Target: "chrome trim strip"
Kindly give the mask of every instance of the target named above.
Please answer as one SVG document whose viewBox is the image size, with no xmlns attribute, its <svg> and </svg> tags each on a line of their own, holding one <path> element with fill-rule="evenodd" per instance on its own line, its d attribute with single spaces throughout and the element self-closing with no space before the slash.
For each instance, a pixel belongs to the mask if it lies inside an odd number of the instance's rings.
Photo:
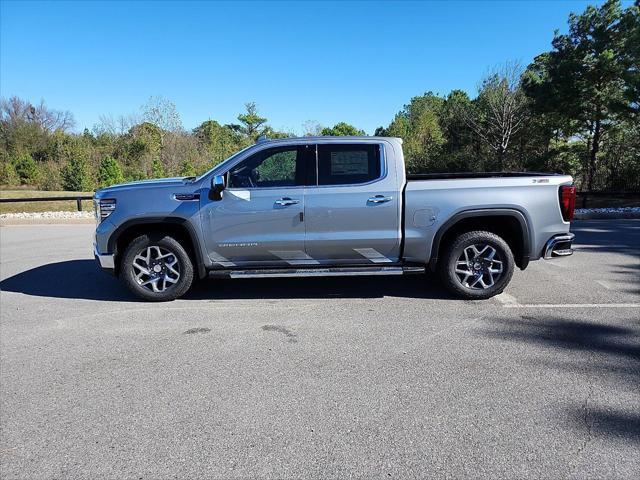
<svg viewBox="0 0 640 480">
<path fill-rule="evenodd" d="M 571 243 L 576 236 L 572 233 L 563 234 L 557 235 L 551 238 L 546 242 L 543 254 L 543 259 L 549 259 L 555 256 L 568 256 L 573 254 L 573 250 L 572 247 L 558 250 L 554 250 L 557 245 L 561 243 Z"/>
</svg>

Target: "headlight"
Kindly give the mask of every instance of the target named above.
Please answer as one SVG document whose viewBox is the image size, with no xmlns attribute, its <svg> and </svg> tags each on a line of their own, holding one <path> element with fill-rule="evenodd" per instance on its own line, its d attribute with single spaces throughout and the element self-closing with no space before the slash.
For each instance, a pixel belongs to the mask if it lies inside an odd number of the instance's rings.
<svg viewBox="0 0 640 480">
<path fill-rule="evenodd" d="M 94 201 L 94 205 L 96 220 L 99 223 L 106 218 L 115 210 L 116 206 L 116 199 L 101 199 Z"/>
</svg>

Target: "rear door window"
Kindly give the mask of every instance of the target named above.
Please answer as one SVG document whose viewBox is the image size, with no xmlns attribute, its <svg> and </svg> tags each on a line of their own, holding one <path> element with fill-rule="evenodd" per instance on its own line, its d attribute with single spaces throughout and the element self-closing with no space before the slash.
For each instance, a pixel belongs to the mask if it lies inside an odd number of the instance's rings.
<svg viewBox="0 0 640 480">
<path fill-rule="evenodd" d="M 331 145 L 318 145 L 318 185 L 345 185 L 367 183 L 380 178 L 382 169 L 381 167 L 380 146 L 376 144 L 333 144 Z"/>
</svg>

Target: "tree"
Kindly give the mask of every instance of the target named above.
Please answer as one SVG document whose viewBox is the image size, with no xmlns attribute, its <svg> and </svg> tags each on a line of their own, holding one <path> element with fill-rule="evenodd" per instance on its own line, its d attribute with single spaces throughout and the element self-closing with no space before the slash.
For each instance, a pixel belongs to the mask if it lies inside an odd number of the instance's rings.
<svg viewBox="0 0 640 480">
<path fill-rule="evenodd" d="M 162 163 L 159 158 L 154 158 L 152 162 L 151 168 L 151 172 L 152 178 L 161 178 L 165 177 L 165 172 Z"/>
<path fill-rule="evenodd" d="M 556 129 L 562 131 L 565 136 L 579 135 L 584 139 L 588 153 L 585 171 L 587 190 L 592 189 L 603 140 L 612 126 L 618 122 L 637 116 L 640 96 L 640 75 L 637 70 L 640 63 L 639 33 L 640 9 L 636 4 L 623 11 L 618 0 L 609 0 L 599 7 L 589 6 L 581 15 L 571 14 L 569 18 L 569 34 L 556 34 L 552 42 L 553 50 L 539 55 L 529 67 L 523 81 L 523 88 L 532 101 L 536 113 L 549 115 Z"/>
<path fill-rule="evenodd" d="M 27 185 L 35 185 L 39 177 L 37 164 L 32 157 L 28 153 L 24 153 L 17 158 L 14 163 L 14 168 L 20 182 L 20 184 Z"/>
<path fill-rule="evenodd" d="M 52 161 L 46 161 L 39 166 L 40 172 L 38 187 L 39 189 L 47 191 L 53 191 L 62 190 L 62 185 L 59 165 Z"/>
<path fill-rule="evenodd" d="M 185 177 L 189 177 L 196 176 L 197 174 L 195 167 L 191 161 L 187 159 L 183 163 L 181 167 L 180 175 Z"/>
<path fill-rule="evenodd" d="M 35 125 L 47 132 L 52 132 L 57 130 L 66 131 L 72 128 L 75 124 L 72 114 L 68 111 L 61 111 L 48 108 L 43 99 L 36 105 L 15 96 L 8 99 L 0 98 L 0 118 L 2 122 L 12 125 L 14 127 L 26 123 Z"/>
<path fill-rule="evenodd" d="M 435 171 L 443 169 L 441 160 L 442 148 L 445 143 L 445 139 L 440 124 L 440 117 L 445 99 L 428 92 L 423 95 L 412 98 L 395 117 L 388 128 L 383 131 L 385 135 L 403 138 L 403 148 L 408 170 L 412 173 L 424 173 L 428 171 Z M 379 128 L 377 133 L 383 133 Z"/>
<path fill-rule="evenodd" d="M 246 113 L 238 115 L 237 119 L 241 122 L 240 131 L 250 139 L 253 141 L 261 134 L 261 128 L 267 121 L 267 119 L 259 116 L 256 103 L 254 102 L 245 103 Z"/>
<path fill-rule="evenodd" d="M 72 157 L 62 170 L 61 174 L 63 182 L 63 186 L 65 190 L 74 191 L 89 191 L 93 189 L 93 186 L 85 159 L 81 157 Z"/>
<path fill-rule="evenodd" d="M 117 160 L 107 155 L 101 162 L 98 171 L 98 185 L 100 188 L 125 182 L 122 169 Z"/>
<path fill-rule="evenodd" d="M 16 172 L 13 164 L 5 158 L 3 157 L 0 162 L 0 185 L 16 185 L 20 183 L 20 180 Z"/>
<path fill-rule="evenodd" d="M 332 127 L 328 127 L 321 130 L 321 136 L 364 136 L 365 132 L 345 122 L 339 122 Z"/>
<path fill-rule="evenodd" d="M 491 72 L 482 80 L 477 97 L 472 104 L 472 108 L 464 111 L 463 118 L 468 127 L 485 142 L 488 147 L 495 153 L 499 169 L 506 168 L 504 160 L 513 139 L 524 126 L 529 116 L 529 109 L 528 100 L 520 85 L 522 72 L 522 68 L 516 63 L 508 62 L 503 66 L 498 68 Z"/>
<path fill-rule="evenodd" d="M 203 147 L 209 159 L 208 166 L 210 167 L 214 166 L 248 144 L 237 131 L 228 125 L 221 126 L 217 121 L 211 120 L 207 120 L 193 130 L 193 132 L 201 146 Z"/>
<path fill-rule="evenodd" d="M 148 100 L 141 108 L 142 116 L 142 120 L 153 124 L 162 130 L 175 133 L 183 130 L 181 119 L 174 103 L 167 99 L 161 96 L 151 96 Z"/>
<path fill-rule="evenodd" d="M 303 123 L 302 127 L 303 131 L 302 136 L 321 136 L 323 128 L 317 121 L 309 120 Z"/>
</svg>

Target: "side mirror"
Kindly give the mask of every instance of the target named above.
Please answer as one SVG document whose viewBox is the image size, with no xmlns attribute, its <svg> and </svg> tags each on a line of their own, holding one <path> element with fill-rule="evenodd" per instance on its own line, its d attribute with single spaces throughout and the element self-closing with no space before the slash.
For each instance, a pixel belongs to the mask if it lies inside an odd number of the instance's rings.
<svg viewBox="0 0 640 480">
<path fill-rule="evenodd" d="M 226 187 L 225 177 L 222 175 L 215 175 L 212 179 L 211 183 L 210 198 L 213 200 L 222 200 L 222 193 Z"/>
</svg>

